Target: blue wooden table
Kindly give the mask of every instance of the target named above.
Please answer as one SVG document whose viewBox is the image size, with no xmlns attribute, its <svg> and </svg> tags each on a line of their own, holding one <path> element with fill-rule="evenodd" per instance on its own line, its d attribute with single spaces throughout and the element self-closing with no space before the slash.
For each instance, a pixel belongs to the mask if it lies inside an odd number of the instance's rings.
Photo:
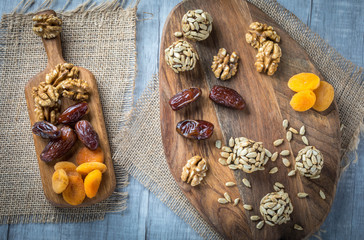
<svg viewBox="0 0 364 240">
<path fill-rule="evenodd" d="M 199 235 L 195 232 L 183 221 L 138 182 L 130 177 L 130 183 L 126 190 L 129 192 L 128 206 L 127 210 L 120 214 L 107 214 L 104 221 L 84 223 L 50 224 L 30 224 L 0 225 L 0 239 L 32 239 L 36 240 L 45 239 L 73 239 L 77 240 L 92 239 L 200 239 Z M 333 46 L 346 58 L 363 67 L 364 63 L 364 0 L 277 0 Z M 364 239 L 364 140 L 359 146 L 359 161 L 342 174 L 338 187 L 335 200 L 331 211 L 322 227 L 325 232 L 321 234 L 323 239 Z M 136 83 L 136 99 L 140 94 L 153 74 L 158 72 L 159 42 L 165 20 L 170 11 L 179 1 L 175 0 L 141 0 L 138 9 L 138 19 L 150 18 L 149 12 L 153 14 L 152 20 L 138 20 L 137 29 L 138 73 Z M 0 0 L 0 13 L 11 12 L 17 4 L 18 0 Z M 80 0 L 73 0 L 67 9 L 72 9 L 84 1 Z M 61 9 L 66 1 L 58 1 L 53 5 L 53 9 Z"/>
</svg>

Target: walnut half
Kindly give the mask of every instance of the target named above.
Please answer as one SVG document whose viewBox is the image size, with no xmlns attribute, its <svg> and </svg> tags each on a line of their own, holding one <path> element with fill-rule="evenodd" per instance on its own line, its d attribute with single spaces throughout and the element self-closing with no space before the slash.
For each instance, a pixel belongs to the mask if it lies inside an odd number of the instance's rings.
<svg viewBox="0 0 364 240">
<path fill-rule="evenodd" d="M 280 62 L 280 57 L 282 56 L 281 49 L 277 43 L 273 43 L 273 41 L 266 41 L 259 49 L 256 58 L 255 66 L 258 72 L 266 72 L 268 76 L 269 75 L 273 75 L 276 72 L 278 67 L 278 63 Z"/>
<path fill-rule="evenodd" d="M 246 41 L 252 46 L 257 49 L 259 49 L 266 41 L 270 40 L 277 43 L 280 42 L 280 36 L 274 31 L 273 27 L 269 26 L 266 24 L 261 23 L 257 22 L 252 22 L 249 27 L 249 31 L 246 35 Z"/>
<path fill-rule="evenodd" d="M 216 78 L 220 78 L 221 80 L 225 80 L 229 79 L 236 74 L 238 66 L 238 62 L 237 64 L 239 58 L 236 52 L 232 52 L 232 54 L 231 55 L 227 54 L 227 52 L 225 48 L 221 48 L 218 52 L 217 56 L 214 56 L 211 68 Z"/>
<path fill-rule="evenodd" d="M 187 161 L 187 163 L 183 168 L 181 177 L 182 181 L 186 182 L 191 184 L 191 186 L 195 186 L 199 185 L 205 176 L 208 169 L 206 160 L 200 156 L 196 155 Z"/>
</svg>

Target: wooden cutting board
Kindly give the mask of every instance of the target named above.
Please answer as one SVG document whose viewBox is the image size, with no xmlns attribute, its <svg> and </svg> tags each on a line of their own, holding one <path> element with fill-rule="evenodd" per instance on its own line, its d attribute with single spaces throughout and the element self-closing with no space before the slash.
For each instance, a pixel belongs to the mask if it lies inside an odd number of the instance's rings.
<svg viewBox="0 0 364 240">
<path fill-rule="evenodd" d="M 323 114 L 312 110 L 304 112 L 295 112 L 288 103 L 294 92 L 287 87 L 287 81 L 292 75 L 302 72 L 312 72 L 323 78 L 306 53 L 279 25 L 253 5 L 241 0 L 192 0 L 182 2 L 174 8 L 166 20 L 161 41 L 159 74 L 160 84 L 160 108 L 161 128 L 165 154 L 171 173 L 186 196 L 203 218 L 225 238 L 232 239 L 300 239 L 305 238 L 317 231 L 329 212 L 334 196 L 339 173 L 340 153 L 340 125 L 337 108 L 335 103 Z M 283 119 L 288 119 L 291 126 L 298 129 L 304 124 L 306 128 L 306 135 L 310 143 L 322 152 L 325 162 L 320 179 L 310 180 L 297 174 L 294 178 L 286 175 L 293 167 L 286 168 L 282 163 L 281 157 L 275 162 L 270 162 L 265 166 L 265 170 L 247 174 L 238 169 L 234 171 L 218 163 L 220 150 L 215 147 L 215 141 L 220 138 L 226 146 L 230 137 L 244 137 L 263 142 L 265 147 L 272 152 L 288 149 L 296 155 L 304 146 L 300 136 L 295 135 L 290 143 L 286 141 L 278 148 L 273 147 L 273 140 L 284 138 L 286 133 L 282 126 Z M 174 32 L 181 31 L 181 18 L 190 9 L 202 9 L 210 13 L 214 19 L 212 32 L 209 38 L 203 42 L 192 43 L 200 56 L 200 60 L 193 71 L 176 74 L 167 65 L 164 60 L 164 50 L 175 41 Z M 245 34 L 252 21 L 264 22 L 273 27 L 281 37 L 281 46 L 283 54 L 278 70 L 272 77 L 257 72 L 254 67 L 256 50 L 245 42 Z M 262 197 L 273 191 L 273 184 L 278 181 L 283 184 L 291 199 L 294 209 L 289 222 L 275 227 L 265 225 L 260 231 L 256 227 L 256 222 L 250 221 L 250 216 L 259 214 L 259 204 Z M 226 82 L 215 78 L 210 68 L 213 56 L 223 47 L 229 52 L 236 51 L 240 57 L 238 74 Z M 176 124 L 183 119 L 201 119 L 209 121 L 215 125 L 214 133 L 210 139 L 203 141 L 195 141 L 184 138 L 175 132 Z M 240 111 L 229 109 L 216 105 L 208 98 L 209 92 L 213 85 L 222 85 L 234 89 L 243 96 L 247 104 L 247 109 Z M 182 168 L 188 159 L 195 155 L 200 155 L 208 159 L 209 169 L 203 183 L 195 188 L 180 180 Z M 197 102 L 177 112 L 171 110 L 167 100 L 178 92 L 189 87 L 198 87 L 202 89 L 202 96 Z M 227 191 L 233 199 L 239 198 L 243 201 L 236 208 L 232 204 L 222 205 L 216 201 Z M 308 199 L 297 199 L 297 192 L 305 192 L 309 194 Z M 245 187 L 242 183 L 244 176 L 251 182 L 252 188 Z M 279 169 L 278 173 L 272 175 L 267 172 L 276 165 Z M 245 211 L 242 203 L 253 205 L 253 211 Z M 229 181 L 237 182 L 237 186 L 228 188 L 224 185 Z M 294 223 L 303 226 L 303 231 L 293 230 Z M 320 188 L 326 195 L 326 200 L 321 199 L 319 195 Z M 289 159 L 294 166 L 294 156 L 290 155 Z"/>
<path fill-rule="evenodd" d="M 97 194 L 94 198 L 90 199 L 86 197 L 82 204 L 75 206 L 67 204 L 63 199 L 61 194 L 56 194 L 52 189 L 52 184 L 51 180 L 54 172 L 54 165 L 59 161 L 70 161 L 75 163 L 75 155 L 84 145 L 78 140 L 71 150 L 65 156 L 58 160 L 48 163 L 40 160 L 39 156 L 48 142 L 49 141 L 33 134 L 34 143 L 36 151 L 43 188 L 46 197 L 53 205 L 60 207 L 84 207 L 101 201 L 109 197 L 115 189 L 116 183 L 110 149 L 99 95 L 95 78 L 91 72 L 79 66 L 79 78 L 87 81 L 91 89 L 88 103 L 89 107 L 89 113 L 83 119 L 90 121 L 95 130 L 99 136 L 100 146 L 104 153 L 104 162 L 108 169 L 102 176 L 102 180 Z M 45 81 L 45 77 L 56 65 L 67 62 L 62 58 L 62 50 L 60 36 L 53 39 L 42 39 L 48 59 L 48 63 L 45 69 L 29 80 L 25 87 L 25 94 L 31 126 L 36 122 L 36 117 L 34 111 L 34 101 L 32 95 L 32 88 L 38 86 L 40 82 Z M 75 102 L 66 98 L 62 98 L 62 105 L 61 112 L 69 106 L 75 104 Z M 56 15 L 55 11 L 49 10 L 40 13 L 47 13 Z"/>
</svg>

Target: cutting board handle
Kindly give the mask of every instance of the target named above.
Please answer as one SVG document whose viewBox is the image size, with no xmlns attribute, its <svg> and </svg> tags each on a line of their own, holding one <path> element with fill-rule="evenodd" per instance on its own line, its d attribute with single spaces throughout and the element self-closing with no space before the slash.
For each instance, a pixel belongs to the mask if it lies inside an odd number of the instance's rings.
<svg viewBox="0 0 364 240">
<path fill-rule="evenodd" d="M 60 63 L 64 63 L 65 61 L 63 58 L 62 54 L 62 50 L 60 34 L 56 38 L 50 39 L 46 39 L 42 38 L 43 44 L 47 55 L 48 61 L 48 67 L 53 68 L 58 64 Z M 51 10 L 45 10 L 47 11 L 43 11 L 36 13 L 39 14 L 52 14 L 55 16 L 57 15 L 55 11 Z"/>
</svg>

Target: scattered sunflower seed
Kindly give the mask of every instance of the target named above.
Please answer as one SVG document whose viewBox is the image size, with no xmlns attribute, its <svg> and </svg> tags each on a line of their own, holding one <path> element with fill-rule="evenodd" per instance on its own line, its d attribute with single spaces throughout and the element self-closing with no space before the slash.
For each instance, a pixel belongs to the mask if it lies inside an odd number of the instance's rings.
<svg viewBox="0 0 364 240">
<path fill-rule="evenodd" d="M 283 164 L 287 167 L 290 167 L 291 163 L 290 162 L 287 158 L 282 158 L 282 160 Z"/>
<path fill-rule="evenodd" d="M 301 230 L 299 231 L 303 230 L 303 227 L 297 224 L 294 224 L 294 229 L 297 230 Z"/>
<path fill-rule="evenodd" d="M 234 206 L 238 205 L 238 204 L 240 200 L 241 199 L 237 198 L 234 200 L 234 205 L 233 203 Z"/>
<path fill-rule="evenodd" d="M 218 161 L 221 165 L 225 166 L 228 165 L 225 158 L 219 158 Z"/>
<path fill-rule="evenodd" d="M 231 137 L 229 140 L 229 147 L 234 147 L 235 143 L 234 139 Z"/>
<path fill-rule="evenodd" d="M 244 209 L 245 209 L 249 211 L 251 211 L 253 209 L 251 205 L 245 204 L 243 205 Z"/>
<path fill-rule="evenodd" d="M 274 141 L 273 144 L 276 148 L 277 147 L 283 143 L 284 139 L 278 139 Z"/>
<path fill-rule="evenodd" d="M 296 174 L 296 170 L 291 170 L 288 174 L 288 176 L 294 176 Z"/>
<path fill-rule="evenodd" d="M 290 154 L 289 150 L 284 150 L 280 152 L 280 155 L 283 156 L 289 156 Z"/>
<path fill-rule="evenodd" d="M 290 126 L 289 131 L 290 131 L 295 134 L 298 134 L 298 131 L 295 129 L 291 127 Z"/>
<path fill-rule="evenodd" d="M 278 172 L 278 168 L 277 167 L 273 167 L 269 172 L 269 174 L 274 174 Z"/>
<path fill-rule="evenodd" d="M 258 215 L 254 215 L 249 218 L 253 221 L 257 221 L 261 219 L 260 218 Z"/>
<path fill-rule="evenodd" d="M 271 157 L 272 155 L 272 154 L 268 149 L 264 149 L 265 153 L 266 156 Z"/>
<path fill-rule="evenodd" d="M 271 161 L 273 162 L 276 161 L 276 160 L 278 156 L 278 152 L 274 152 L 271 157 Z"/>
<path fill-rule="evenodd" d="M 237 185 L 233 182 L 227 182 L 224 184 L 228 187 L 234 186 Z"/>
<path fill-rule="evenodd" d="M 301 134 L 299 135 L 304 135 L 305 133 L 305 126 L 302 126 L 300 129 L 299 133 Z"/>
<path fill-rule="evenodd" d="M 218 202 L 221 204 L 225 204 L 229 202 L 224 198 L 218 198 Z"/>
<path fill-rule="evenodd" d="M 288 125 L 288 120 L 286 119 L 284 119 L 282 123 L 284 129 L 287 129 Z"/>
<path fill-rule="evenodd" d="M 278 188 L 284 189 L 284 185 L 278 182 L 275 182 L 275 186 L 280 187 Z"/>
<path fill-rule="evenodd" d="M 242 181 L 245 186 L 249 188 L 251 188 L 251 184 L 250 184 L 249 180 L 248 180 L 245 178 L 243 178 Z"/>
<path fill-rule="evenodd" d="M 287 131 L 286 136 L 287 141 L 291 142 L 290 141 L 292 140 L 292 132 L 291 131 Z"/>
<path fill-rule="evenodd" d="M 308 140 L 306 136 L 302 136 L 302 140 L 304 144 L 308 146 L 309 144 Z"/>
<path fill-rule="evenodd" d="M 216 140 L 215 145 L 216 148 L 221 149 L 222 144 L 221 140 Z"/>
<path fill-rule="evenodd" d="M 231 148 L 226 146 L 224 146 L 220 149 L 222 149 L 222 151 L 229 153 L 233 152 Z"/>
<path fill-rule="evenodd" d="M 304 192 L 300 192 L 296 195 L 300 198 L 305 198 L 309 195 L 308 194 Z"/>
<path fill-rule="evenodd" d="M 226 192 L 224 194 L 225 199 L 229 202 L 231 202 L 231 198 L 229 194 Z"/>
<path fill-rule="evenodd" d="M 174 36 L 179 38 L 182 37 L 183 33 L 182 35 L 182 32 L 176 32 L 175 31 Z"/>
<path fill-rule="evenodd" d="M 262 228 L 264 225 L 264 221 L 262 221 L 258 222 L 258 224 L 256 226 L 257 229 L 262 229 Z"/>
<path fill-rule="evenodd" d="M 325 200 L 326 198 L 326 197 L 323 191 L 321 189 L 319 193 L 321 198 Z"/>
</svg>

